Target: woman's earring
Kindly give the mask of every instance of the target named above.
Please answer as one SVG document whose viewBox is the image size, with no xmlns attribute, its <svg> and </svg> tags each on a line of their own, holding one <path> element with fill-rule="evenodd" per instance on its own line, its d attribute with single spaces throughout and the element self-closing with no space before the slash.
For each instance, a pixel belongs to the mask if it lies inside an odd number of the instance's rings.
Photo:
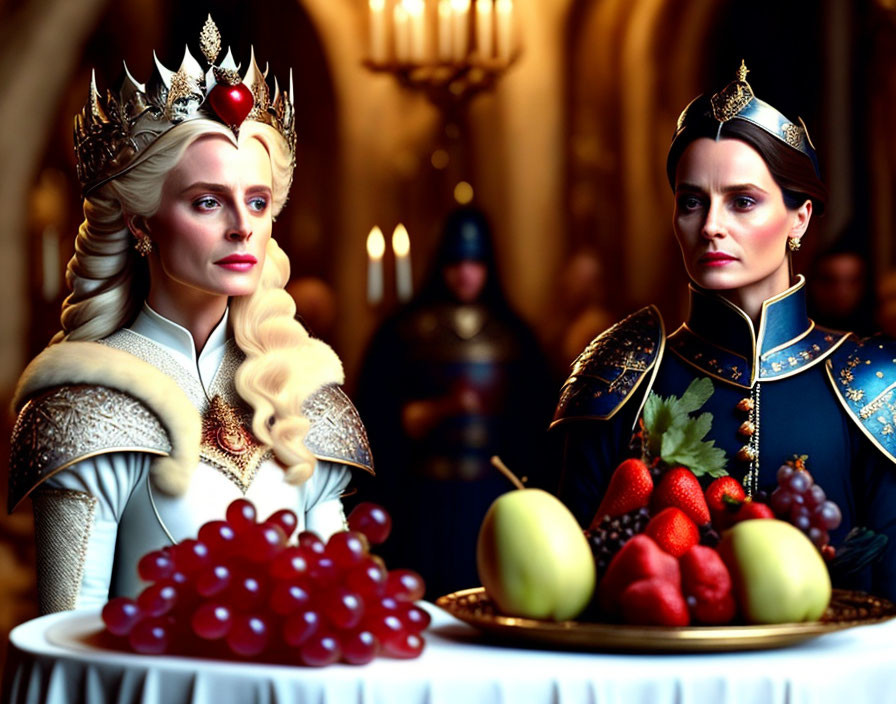
<svg viewBox="0 0 896 704">
<path fill-rule="evenodd" d="M 792 237 L 788 239 L 787 243 L 788 245 L 788 249 L 792 252 L 796 252 L 800 250 L 801 244 L 801 238 Z"/>
<path fill-rule="evenodd" d="M 148 236 L 142 235 L 144 236 L 137 236 L 137 240 L 134 247 L 141 257 L 146 257 L 152 250 L 152 242 Z"/>
</svg>

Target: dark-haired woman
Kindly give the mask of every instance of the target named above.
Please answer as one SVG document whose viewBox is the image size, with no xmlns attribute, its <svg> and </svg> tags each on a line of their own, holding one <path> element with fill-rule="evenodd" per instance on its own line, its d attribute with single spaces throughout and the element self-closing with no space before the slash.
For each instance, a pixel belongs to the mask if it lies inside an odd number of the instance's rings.
<svg viewBox="0 0 896 704">
<path fill-rule="evenodd" d="M 819 177 L 815 151 L 802 122 L 795 123 L 753 95 L 743 64 L 736 79 L 717 94 L 697 97 L 681 114 L 668 156 L 667 173 L 675 194 L 673 226 L 691 284 L 689 319 L 667 336 L 662 319 L 652 306 L 635 313 L 597 337 L 582 353 L 562 390 L 553 425 L 563 434 L 564 470 L 559 492 L 583 524 L 589 523 L 615 466 L 628 454 L 632 432 L 648 392 L 680 396 L 694 378 L 709 377 L 715 390 L 704 408 L 714 414 L 709 438 L 725 451 L 728 472 L 743 483 L 748 493 L 772 492 L 780 464 L 796 455 L 808 455 L 807 469 L 842 513 L 842 522 L 829 538 L 838 547 L 853 526 L 864 526 L 889 537 L 889 549 L 870 566 L 843 578 L 837 586 L 867 589 L 892 598 L 896 595 L 896 402 L 896 346 L 879 339 L 860 340 L 849 333 L 818 328 L 806 315 L 805 279 L 791 276 L 790 257 L 798 248 L 812 217 L 823 210 L 827 190 Z"/>
</svg>

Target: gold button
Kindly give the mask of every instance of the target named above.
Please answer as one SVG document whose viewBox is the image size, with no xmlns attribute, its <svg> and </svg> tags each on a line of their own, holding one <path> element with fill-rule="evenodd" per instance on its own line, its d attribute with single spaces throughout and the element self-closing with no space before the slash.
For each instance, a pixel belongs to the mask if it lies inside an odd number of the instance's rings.
<svg viewBox="0 0 896 704">
<path fill-rule="evenodd" d="M 749 421 L 746 421 L 739 426 L 738 432 L 741 436 L 748 437 L 752 436 L 755 431 L 755 426 L 753 422 Z"/>
<path fill-rule="evenodd" d="M 752 411 L 754 407 L 754 404 L 751 398 L 744 398 L 737 403 L 736 408 L 741 411 L 746 412 Z"/>
<path fill-rule="evenodd" d="M 738 451 L 737 455 L 737 459 L 743 461 L 752 461 L 755 457 L 755 452 L 749 445 L 745 445 Z"/>
</svg>

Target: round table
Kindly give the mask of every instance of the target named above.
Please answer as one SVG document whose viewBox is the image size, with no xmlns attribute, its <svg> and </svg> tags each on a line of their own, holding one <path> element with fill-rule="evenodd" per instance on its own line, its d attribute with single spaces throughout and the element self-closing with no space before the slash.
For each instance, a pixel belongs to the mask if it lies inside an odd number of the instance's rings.
<svg viewBox="0 0 896 704">
<path fill-rule="evenodd" d="M 28 621 L 12 631 L 3 687 L 3 701 L 12 704 L 66 704 L 85 701 L 91 704 L 374 704 L 393 702 L 400 704 L 721 704 L 896 703 L 896 620 L 832 633 L 785 649 L 735 653 L 654 655 L 581 652 L 510 646 L 490 642 L 478 631 L 431 604 L 423 604 L 433 617 L 422 656 L 412 661 L 382 657 L 365 666 L 335 665 L 320 669 L 211 660 L 202 658 L 144 656 L 102 649 L 84 640 L 102 627 L 97 611 L 63 612 Z"/>
</svg>

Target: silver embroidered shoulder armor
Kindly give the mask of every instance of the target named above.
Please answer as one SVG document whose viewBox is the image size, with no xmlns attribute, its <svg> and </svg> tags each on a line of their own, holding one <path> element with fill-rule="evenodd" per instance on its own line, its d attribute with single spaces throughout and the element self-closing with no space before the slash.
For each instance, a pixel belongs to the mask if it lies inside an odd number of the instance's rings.
<svg viewBox="0 0 896 704">
<path fill-rule="evenodd" d="M 302 406 L 302 411 L 311 423 L 310 429 L 305 439 L 305 446 L 320 460 L 331 461 L 359 468 L 373 474 L 373 461 L 365 428 L 355 407 L 339 386 L 332 384 L 322 387 L 308 398 Z"/>
<path fill-rule="evenodd" d="M 851 335 L 834 353 L 826 363 L 829 379 L 840 401 L 848 415 L 879 450 L 896 463 L 896 340 L 876 336 L 861 340 Z"/>
<path fill-rule="evenodd" d="M 663 321 L 657 307 L 647 306 L 624 319 L 594 338 L 574 362 L 571 373 L 563 386 L 551 426 L 570 420 L 594 419 L 607 420 L 613 417 L 636 393 L 646 379 L 647 388 L 640 398 L 645 398 L 659 365 L 663 353 L 665 337 Z"/>
<path fill-rule="evenodd" d="M 167 433 L 157 417 L 147 407 L 127 393 L 102 386 L 84 385 L 68 385 L 56 387 L 33 397 L 22 407 L 13 429 L 11 441 L 8 510 L 12 510 L 37 487 L 58 472 L 82 460 L 102 454 L 127 451 L 166 455 L 170 454 L 171 446 Z"/>
</svg>

